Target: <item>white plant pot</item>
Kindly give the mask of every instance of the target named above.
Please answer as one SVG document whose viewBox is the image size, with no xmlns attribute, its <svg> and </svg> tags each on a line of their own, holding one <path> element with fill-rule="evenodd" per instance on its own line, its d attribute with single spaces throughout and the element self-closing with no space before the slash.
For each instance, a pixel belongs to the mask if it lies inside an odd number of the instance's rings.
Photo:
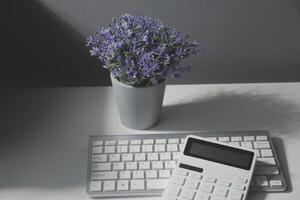
<svg viewBox="0 0 300 200">
<path fill-rule="evenodd" d="M 133 129 L 139 129 L 137 130 L 147 129 L 155 125 L 159 120 L 161 112 L 165 89 L 166 81 L 159 84 L 147 87 L 135 87 L 122 83 L 116 79 L 111 74 L 111 78 L 114 91 L 115 97 L 119 112 L 121 121 L 126 127 Z"/>
</svg>

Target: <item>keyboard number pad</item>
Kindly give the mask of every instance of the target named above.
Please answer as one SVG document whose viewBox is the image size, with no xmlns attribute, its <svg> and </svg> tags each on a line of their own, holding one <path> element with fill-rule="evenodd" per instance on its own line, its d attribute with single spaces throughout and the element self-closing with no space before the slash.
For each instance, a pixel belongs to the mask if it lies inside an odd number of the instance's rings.
<svg viewBox="0 0 300 200">
<path fill-rule="evenodd" d="M 235 177 L 229 180 L 218 179 L 214 177 L 207 176 L 203 173 L 177 168 L 174 172 L 174 174 L 171 179 L 165 194 L 165 199 L 175 199 L 198 200 L 223 199 L 238 200 L 242 200 L 245 194 L 246 184 L 249 180 L 241 177 Z"/>
</svg>

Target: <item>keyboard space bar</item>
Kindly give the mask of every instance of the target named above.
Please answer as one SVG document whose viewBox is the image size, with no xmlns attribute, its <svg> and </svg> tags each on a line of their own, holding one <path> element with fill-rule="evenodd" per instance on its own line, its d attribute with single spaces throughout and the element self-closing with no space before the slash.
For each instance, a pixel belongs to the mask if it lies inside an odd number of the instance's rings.
<svg viewBox="0 0 300 200">
<path fill-rule="evenodd" d="M 163 189 L 165 189 L 166 188 L 168 183 L 168 179 L 150 179 L 146 180 L 147 182 L 147 190 Z"/>
</svg>

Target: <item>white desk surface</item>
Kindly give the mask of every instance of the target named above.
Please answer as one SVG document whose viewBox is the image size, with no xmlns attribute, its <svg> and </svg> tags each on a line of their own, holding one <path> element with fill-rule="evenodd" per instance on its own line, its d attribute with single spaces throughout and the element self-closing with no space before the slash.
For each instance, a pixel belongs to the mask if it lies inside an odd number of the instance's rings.
<svg viewBox="0 0 300 200">
<path fill-rule="evenodd" d="M 177 85 L 167 86 L 161 122 L 155 127 L 147 131 L 134 131 L 123 127 L 120 123 L 111 87 L 42 88 L 28 89 L 0 89 L 0 199 L 7 200 L 41 200 L 79 200 L 90 199 L 86 193 L 86 176 L 88 135 L 109 134 L 164 132 L 229 130 L 262 129 L 268 129 L 274 137 L 279 138 L 276 142 L 280 149 L 279 153 L 291 178 L 292 189 L 285 193 L 250 193 L 248 200 L 295 200 L 300 198 L 300 96 L 300 83 L 270 83 L 266 84 L 224 84 L 202 85 Z M 149 198 L 149 200 L 156 200 L 159 198 Z"/>
</svg>

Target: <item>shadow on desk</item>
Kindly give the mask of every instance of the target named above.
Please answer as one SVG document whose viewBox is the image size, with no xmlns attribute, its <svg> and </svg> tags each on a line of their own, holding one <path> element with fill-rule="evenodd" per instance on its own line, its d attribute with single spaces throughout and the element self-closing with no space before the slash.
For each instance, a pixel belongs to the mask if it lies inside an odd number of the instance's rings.
<svg viewBox="0 0 300 200">
<path fill-rule="evenodd" d="M 296 120 L 300 115 L 300 110 L 296 105 L 281 98 L 275 94 L 267 95 L 260 95 L 248 93 L 246 94 L 238 94 L 230 92 L 231 93 L 222 93 L 210 98 L 197 98 L 190 101 L 177 104 L 164 106 L 163 109 L 161 119 L 158 125 L 151 129 L 155 131 L 195 131 L 199 130 L 203 131 L 210 130 L 230 130 L 271 129 L 282 134 L 291 133 L 295 130 L 297 125 Z"/>
</svg>

